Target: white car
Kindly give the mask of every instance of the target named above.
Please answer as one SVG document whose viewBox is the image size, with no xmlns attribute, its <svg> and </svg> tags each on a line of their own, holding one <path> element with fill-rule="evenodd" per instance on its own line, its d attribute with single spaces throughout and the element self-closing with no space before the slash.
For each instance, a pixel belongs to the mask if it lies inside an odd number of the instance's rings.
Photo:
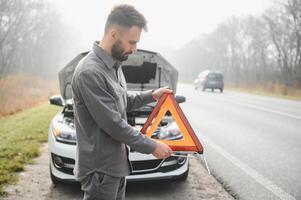
<svg viewBox="0 0 301 200">
<path fill-rule="evenodd" d="M 75 68 L 77 64 L 88 52 L 84 52 L 76 57 L 59 72 L 59 78 L 61 95 L 51 96 L 50 103 L 54 105 L 63 106 L 62 111 L 57 114 L 51 121 L 48 133 L 50 168 L 51 179 L 54 184 L 61 182 L 75 182 L 73 171 L 75 162 L 76 136 L 74 124 L 74 119 L 73 106 L 71 92 L 71 79 Z M 129 59 L 121 64 L 127 83 L 128 92 L 137 92 L 167 86 L 176 92 L 178 74 L 177 70 L 158 53 L 144 50 L 139 50 L 127 58 Z M 133 149 L 130 149 L 129 158 L 133 169 L 132 173 L 126 177 L 127 181 L 149 181 L 167 179 L 186 179 L 189 171 L 189 160 L 185 157 L 172 156 L 166 159 L 158 159 L 151 155 L 142 154 L 137 152 Z M 161 139 L 176 140 L 183 138 L 183 137 L 173 119 L 168 112 L 151 138 Z M 152 103 L 127 113 L 129 124 L 139 129 L 142 127 L 155 105 L 155 103 Z M 185 101 L 185 97 L 181 96 L 175 96 L 179 104 Z"/>
</svg>

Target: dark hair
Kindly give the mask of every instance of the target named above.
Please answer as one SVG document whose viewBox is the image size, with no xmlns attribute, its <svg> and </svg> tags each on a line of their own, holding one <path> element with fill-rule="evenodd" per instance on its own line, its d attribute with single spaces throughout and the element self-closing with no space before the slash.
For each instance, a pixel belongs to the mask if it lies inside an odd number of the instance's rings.
<svg viewBox="0 0 301 200">
<path fill-rule="evenodd" d="M 113 8 L 108 17 L 107 20 L 105 27 L 105 32 L 113 25 L 118 25 L 122 27 L 130 28 L 133 26 L 137 26 L 141 28 L 146 31 L 147 31 L 147 27 L 146 22 L 147 24 L 145 17 L 132 6 L 130 5 L 118 5 Z"/>
</svg>

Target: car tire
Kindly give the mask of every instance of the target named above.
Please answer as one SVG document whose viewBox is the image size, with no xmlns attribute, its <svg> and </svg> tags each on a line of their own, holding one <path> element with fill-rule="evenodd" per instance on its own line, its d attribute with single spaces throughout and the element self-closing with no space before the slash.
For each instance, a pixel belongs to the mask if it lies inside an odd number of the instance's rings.
<svg viewBox="0 0 301 200">
<path fill-rule="evenodd" d="M 57 185 L 61 182 L 52 174 L 51 167 L 49 164 L 49 169 L 50 173 L 51 181 L 53 184 L 53 185 Z"/>
<path fill-rule="evenodd" d="M 220 92 L 223 93 L 223 88 L 220 88 Z"/>
<path fill-rule="evenodd" d="M 214 88 L 211 88 L 211 92 L 214 92 Z"/>
</svg>

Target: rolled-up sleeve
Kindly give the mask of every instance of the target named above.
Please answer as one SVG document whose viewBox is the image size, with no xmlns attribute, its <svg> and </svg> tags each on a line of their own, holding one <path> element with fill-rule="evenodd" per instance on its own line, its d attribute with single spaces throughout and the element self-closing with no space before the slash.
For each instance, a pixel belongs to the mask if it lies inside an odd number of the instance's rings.
<svg viewBox="0 0 301 200">
<path fill-rule="evenodd" d="M 113 138 L 119 141 L 128 145 L 134 149 L 139 152 L 148 154 L 153 152 L 156 146 L 156 142 L 142 134 L 140 132 L 129 125 L 126 120 L 123 119 L 121 115 L 118 111 L 116 99 L 106 90 L 105 78 L 91 71 L 86 70 L 81 72 L 78 77 L 75 84 L 88 110 L 92 117 L 95 121 L 97 125 Z M 150 94 L 146 93 L 134 98 L 130 104 L 135 107 L 141 104 L 141 102 L 147 102 Z"/>
<path fill-rule="evenodd" d="M 140 107 L 144 105 L 155 101 L 152 95 L 152 91 L 150 90 L 148 91 L 142 92 L 138 94 L 128 94 L 127 92 L 127 111 L 131 111 L 132 110 Z"/>
</svg>

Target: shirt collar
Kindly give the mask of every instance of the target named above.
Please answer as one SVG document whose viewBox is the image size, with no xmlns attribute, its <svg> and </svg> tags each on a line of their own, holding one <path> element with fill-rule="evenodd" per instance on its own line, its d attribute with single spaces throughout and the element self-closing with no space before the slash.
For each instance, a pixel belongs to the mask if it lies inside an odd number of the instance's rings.
<svg viewBox="0 0 301 200">
<path fill-rule="evenodd" d="M 112 56 L 99 46 L 99 41 L 95 41 L 93 44 L 93 51 L 99 59 L 101 59 L 109 69 L 113 68 L 113 67 L 117 69 L 120 65 L 120 62 L 112 58 Z"/>
</svg>

